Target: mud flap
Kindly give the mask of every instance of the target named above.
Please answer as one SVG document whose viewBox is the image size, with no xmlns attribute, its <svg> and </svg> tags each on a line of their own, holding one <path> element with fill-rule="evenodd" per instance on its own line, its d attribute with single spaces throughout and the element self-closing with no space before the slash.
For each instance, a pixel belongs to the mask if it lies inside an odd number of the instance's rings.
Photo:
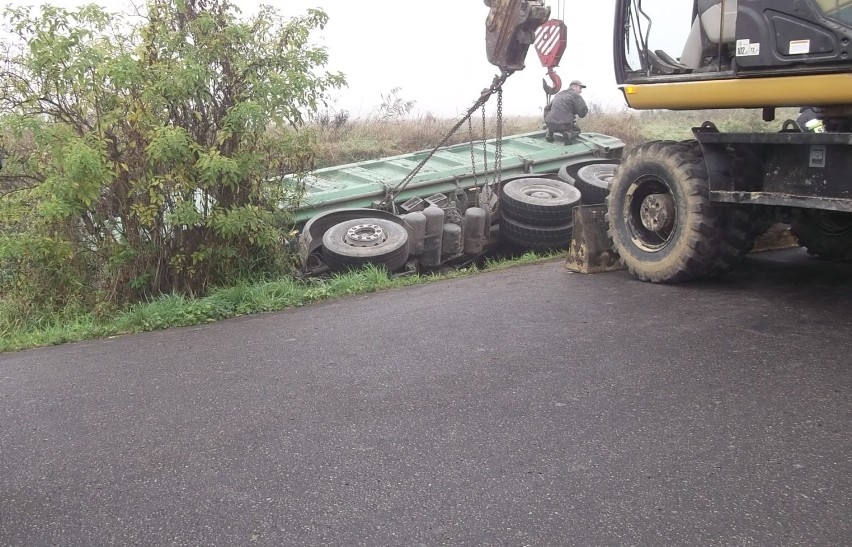
<svg viewBox="0 0 852 547">
<path fill-rule="evenodd" d="M 565 268 L 571 271 L 579 273 L 598 273 L 625 269 L 617 253 L 613 248 L 612 242 L 607 233 L 606 205 L 584 205 L 573 208 L 573 233 Z"/>
</svg>

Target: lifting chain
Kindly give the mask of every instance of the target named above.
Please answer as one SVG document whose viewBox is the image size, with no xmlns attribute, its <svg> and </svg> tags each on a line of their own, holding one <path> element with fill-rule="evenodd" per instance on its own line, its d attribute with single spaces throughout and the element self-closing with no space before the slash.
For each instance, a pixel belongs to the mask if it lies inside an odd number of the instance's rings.
<svg viewBox="0 0 852 547">
<path fill-rule="evenodd" d="M 493 213 L 492 202 L 494 193 L 499 191 L 501 182 L 502 170 L 503 124 L 503 91 L 501 87 L 497 92 L 498 97 L 497 110 L 495 148 L 495 162 L 494 179 L 490 185 L 487 179 L 487 175 L 484 183 L 482 192 L 485 199 L 479 199 L 479 194 L 477 194 L 477 205 Z M 484 105 L 482 109 L 483 131 L 483 158 L 484 168 L 487 174 L 488 159 L 487 146 L 484 137 L 486 133 L 486 117 Z"/>
<path fill-rule="evenodd" d="M 495 76 L 490 86 L 482 91 L 481 95 L 470 109 L 466 113 L 449 131 L 442 139 L 397 186 L 387 191 L 385 197 L 378 203 L 378 208 L 386 210 L 390 207 L 392 212 L 396 213 L 395 199 L 405 188 L 439 149 L 444 146 L 449 139 L 464 123 L 469 121 L 473 113 L 482 107 L 484 116 L 484 106 L 494 93 L 498 93 L 498 120 L 497 167 L 500 163 L 499 155 L 502 148 L 502 115 L 500 111 L 502 107 L 502 85 L 514 71 L 502 71 L 500 75 Z M 499 172 L 495 176 L 499 178 Z"/>
<path fill-rule="evenodd" d="M 480 200 L 480 193 L 475 161 L 474 140 L 472 117 L 468 117 L 468 137 L 470 150 L 470 154 L 472 170 L 472 174 L 474 182 L 475 194 L 475 202 L 478 207 Z"/>
<path fill-rule="evenodd" d="M 486 110 L 484 104 L 481 109 L 482 117 L 482 126 L 483 148 L 483 164 L 485 172 L 487 173 L 488 165 L 487 145 L 486 141 L 487 129 Z M 486 176 L 485 184 L 487 184 L 487 174 Z"/>
<path fill-rule="evenodd" d="M 497 187 L 499 187 L 501 180 L 502 159 L 503 131 L 503 91 L 501 87 L 498 91 L 497 110 L 497 120 L 495 150 L 495 182 Z"/>
</svg>

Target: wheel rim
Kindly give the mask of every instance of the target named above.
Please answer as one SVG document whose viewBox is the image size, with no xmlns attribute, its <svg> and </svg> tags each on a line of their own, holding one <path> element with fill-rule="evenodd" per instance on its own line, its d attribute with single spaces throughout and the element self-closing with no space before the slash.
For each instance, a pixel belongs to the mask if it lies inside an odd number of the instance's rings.
<svg viewBox="0 0 852 547">
<path fill-rule="evenodd" d="M 628 189 L 624 215 L 627 221 L 627 227 L 631 238 L 635 245 L 646 252 L 658 252 L 666 248 L 673 238 L 678 226 L 679 220 L 677 214 L 677 209 L 671 189 L 662 179 L 652 176 L 645 176 L 632 183 Z"/>
<path fill-rule="evenodd" d="M 388 239 L 388 235 L 382 227 L 376 224 L 363 223 L 355 225 L 349 228 L 343 238 L 346 244 L 353 247 L 374 247 L 382 244 Z"/>
</svg>

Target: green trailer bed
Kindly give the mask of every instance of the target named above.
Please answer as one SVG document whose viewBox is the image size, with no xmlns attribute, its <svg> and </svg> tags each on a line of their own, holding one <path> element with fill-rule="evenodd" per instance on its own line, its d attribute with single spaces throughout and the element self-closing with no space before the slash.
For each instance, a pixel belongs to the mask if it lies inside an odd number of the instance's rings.
<svg viewBox="0 0 852 547">
<path fill-rule="evenodd" d="M 402 155 L 315 170 L 302 180 L 304 192 L 302 202 L 296 213 L 296 224 L 301 224 L 318 215 L 332 210 L 374 207 L 419 164 L 430 151 L 421 151 Z M 554 143 L 546 142 L 544 130 L 503 137 L 501 176 L 528 174 L 556 173 L 563 164 L 599 158 L 620 158 L 624 144 L 619 139 L 594 133 L 583 133 L 574 144 L 566 145 L 558 136 Z M 434 194 L 470 189 L 495 179 L 496 142 L 492 140 L 473 142 L 473 162 L 471 158 L 471 145 L 466 143 L 442 148 L 437 151 L 395 200 L 398 205 L 412 198 L 425 198 Z"/>
</svg>

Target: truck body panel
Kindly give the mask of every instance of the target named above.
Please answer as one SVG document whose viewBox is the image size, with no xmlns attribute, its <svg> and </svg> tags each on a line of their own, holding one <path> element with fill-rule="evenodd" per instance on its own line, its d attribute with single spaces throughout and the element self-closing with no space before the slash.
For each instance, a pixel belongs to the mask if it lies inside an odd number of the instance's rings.
<svg viewBox="0 0 852 547">
<path fill-rule="evenodd" d="M 296 211 L 296 223 L 301 224 L 318 214 L 342 208 L 372 208 L 415 167 L 430 152 L 421 151 L 402 155 L 314 170 L 302 180 L 304 193 L 302 204 Z M 502 137 L 501 177 L 526 174 L 556 173 L 562 165 L 572 161 L 599 158 L 620 158 L 624 145 L 619 139 L 596 133 L 583 133 L 577 142 L 566 145 L 559 141 L 547 143 L 544 130 Z M 473 148 L 467 143 L 445 147 L 436 152 L 397 198 L 398 205 L 412 198 L 424 198 L 434 194 L 470 190 L 495 179 L 496 173 L 496 139 L 472 143 Z"/>
</svg>

